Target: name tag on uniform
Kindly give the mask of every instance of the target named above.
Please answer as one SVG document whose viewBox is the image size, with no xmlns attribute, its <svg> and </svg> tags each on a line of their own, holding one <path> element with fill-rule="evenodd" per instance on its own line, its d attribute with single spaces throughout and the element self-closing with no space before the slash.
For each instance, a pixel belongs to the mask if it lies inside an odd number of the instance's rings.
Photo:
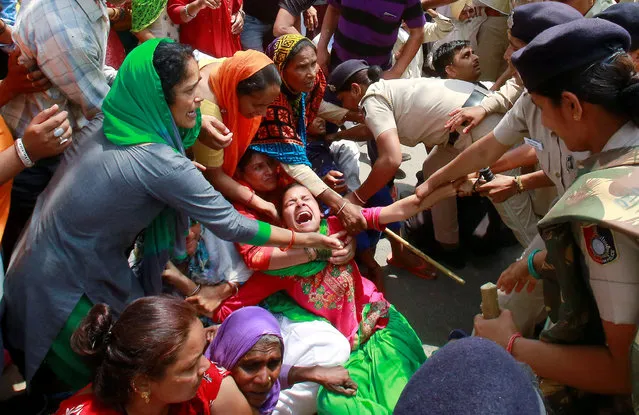
<svg viewBox="0 0 639 415">
<path fill-rule="evenodd" d="M 524 138 L 525 143 L 529 145 L 539 151 L 543 151 L 543 144 L 540 142 L 531 138 L 525 137 Z"/>
</svg>

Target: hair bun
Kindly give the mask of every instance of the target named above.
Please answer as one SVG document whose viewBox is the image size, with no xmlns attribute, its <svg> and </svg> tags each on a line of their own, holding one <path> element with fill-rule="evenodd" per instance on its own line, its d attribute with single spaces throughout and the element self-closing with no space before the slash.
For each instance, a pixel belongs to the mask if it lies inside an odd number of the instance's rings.
<svg viewBox="0 0 639 415">
<path fill-rule="evenodd" d="M 80 355 L 94 358 L 101 361 L 105 348 L 109 341 L 113 324 L 113 316 L 108 305 L 104 304 L 98 304 L 92 307 L 92 308 L 71 337 L 71 346 L 74 351 Z"/>
<path fill-rule="evenodd" d="M 372 84 L 373 83 L 377 82 L 381 79 L 383 72 L 383 71 L 381 67 L 377 65 L 373 65 L 369 67 L 367 71 L 367 75 Z"/>
<path fill-rule="evenodd" d="M 639 126 L 639 77 L 636 76 L 632 77 L 630 83 L 624 89 L 620 91 L 618 97 L 621 106 L 634 122 Z"/>
</svg>

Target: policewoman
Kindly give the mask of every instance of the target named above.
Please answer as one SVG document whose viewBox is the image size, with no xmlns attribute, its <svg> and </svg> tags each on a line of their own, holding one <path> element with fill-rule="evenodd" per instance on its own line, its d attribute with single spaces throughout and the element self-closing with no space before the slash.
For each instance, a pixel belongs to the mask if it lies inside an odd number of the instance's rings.
<svg viewBox="0 0 639 415">
<path fill-rule="evenodd" d="M 578 178 L 540 223 L 539 228 L 547 249 L 531 254 L 530 269 L 533 276 L 543 277 L 546 300 L 554 325 L 542 332 L 540 341 L 521 338 L 508 311 L 495 320 L 474 319 L 477 335 L 492 339 L 507 349 L 515 358 L 528 364 L 541 377 L 566 385 L 570 397 L 577 399 L 586 393 L 607 396 L 629 396 L 631 389 L 630 351 L 635 337 L 639 314 L 639 166 L 639 80 L 628 53 L 630 35 L 621 26 L 599 19 L 580 19 L 545 30 L 525 47 L 513 55 L 512 60 L 533 100 L 542 113 L 542 122 L 564 140 L 566 147 L 572 151 L 589 151 L 591 156 L 579 164 Z M 597 404 L 608 405 L 607 399 L 596 399 Z"/>
</svg>

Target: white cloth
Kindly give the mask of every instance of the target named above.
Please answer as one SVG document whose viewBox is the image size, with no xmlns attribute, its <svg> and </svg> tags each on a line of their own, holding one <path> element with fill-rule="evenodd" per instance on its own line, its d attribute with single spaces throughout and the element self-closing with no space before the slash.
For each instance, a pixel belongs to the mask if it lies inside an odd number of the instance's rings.
<svg viewBox="0 0 639 415">
<path fill-rule="evenodd" d="M 424 32 L 423 43 L 434 42 L 447 36 L 455 27 L 450 19 L 440 14 L 431 21 L 424 25 Z M 415 56 L 400 78 L 407 79 L 422 77 L 422 70 L 424 63 L 424 56 L 423 49 L 420 47 Z M 393 66 L 396 61 L 395 57 L 400 51 L 406 43 L 409 37 L 409 33 L 404 28 L 400 28 L 398 34 L 398 38 L 393 48 Z"/>
<path fill-rule="evenodd" d="M 216 283 L 226 281 L 238 283 L 244 283 L 250 278 L 253 272 L 246 265 L 242 259 L 233 242 L 226 241 L 219 238 L 212 232 L 207 229 L 203 228 L 201 236 L 204 241 L 214 272 L 211 274 L 217 276 Z"/>
<path fill-rule="evenodd" d="M 157 19 L 147 27 L 155 38 L 169 38 L 177 42 L 179 41 L 179 25 L 174 24 L 169 17 L 165 8 Z"/>
<path fill-rule="evenodd" d="M 295 322 L 283 316 L 278 316 L 280 324 L 284 345 L 283 365 L 303 367 L 322 366 L 332 367 L 344 364 L 350 357 L 350 345 L 347 339 L 340 332 L 327 322 L 323 321 Z M 291 388 L 281 390 L 278 402 L 273 415 L 309 415 L 317 413 L 317 393 L 320 385 L 310 382 L 294 384 Z"/>
<path fill-rule="evenodd" d="M 360 151 L 358 143 L 348 140 L 339 140 L 330 144 L 330 152 L 339 171 L 343 173 L 345 182 L 350 192 L 357 190 L 360 187 L 361 183 L 359 175 L 360 167 L 360 160 L 359 162 Z"/>
</svg>

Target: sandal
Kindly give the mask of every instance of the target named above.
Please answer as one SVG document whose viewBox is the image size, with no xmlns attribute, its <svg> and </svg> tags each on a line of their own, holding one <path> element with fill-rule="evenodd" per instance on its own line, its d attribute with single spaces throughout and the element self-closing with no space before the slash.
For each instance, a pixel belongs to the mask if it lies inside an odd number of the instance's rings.
<svg viewBox="0 0 639 415">
<path fill-rule="evenodd" d="M 387 258 L 387 264 L 392 266 L 398 268 L 402 269 L 422 279 L 428 280 L 432 280 L 437 279 L 437 274 L 433 267 L 426 263 L 422 263 L 421 265 L 413 267 L 409 267 L 400 262 L 394 260 L 394 259 L 391 253 Z"/>
</svg>

